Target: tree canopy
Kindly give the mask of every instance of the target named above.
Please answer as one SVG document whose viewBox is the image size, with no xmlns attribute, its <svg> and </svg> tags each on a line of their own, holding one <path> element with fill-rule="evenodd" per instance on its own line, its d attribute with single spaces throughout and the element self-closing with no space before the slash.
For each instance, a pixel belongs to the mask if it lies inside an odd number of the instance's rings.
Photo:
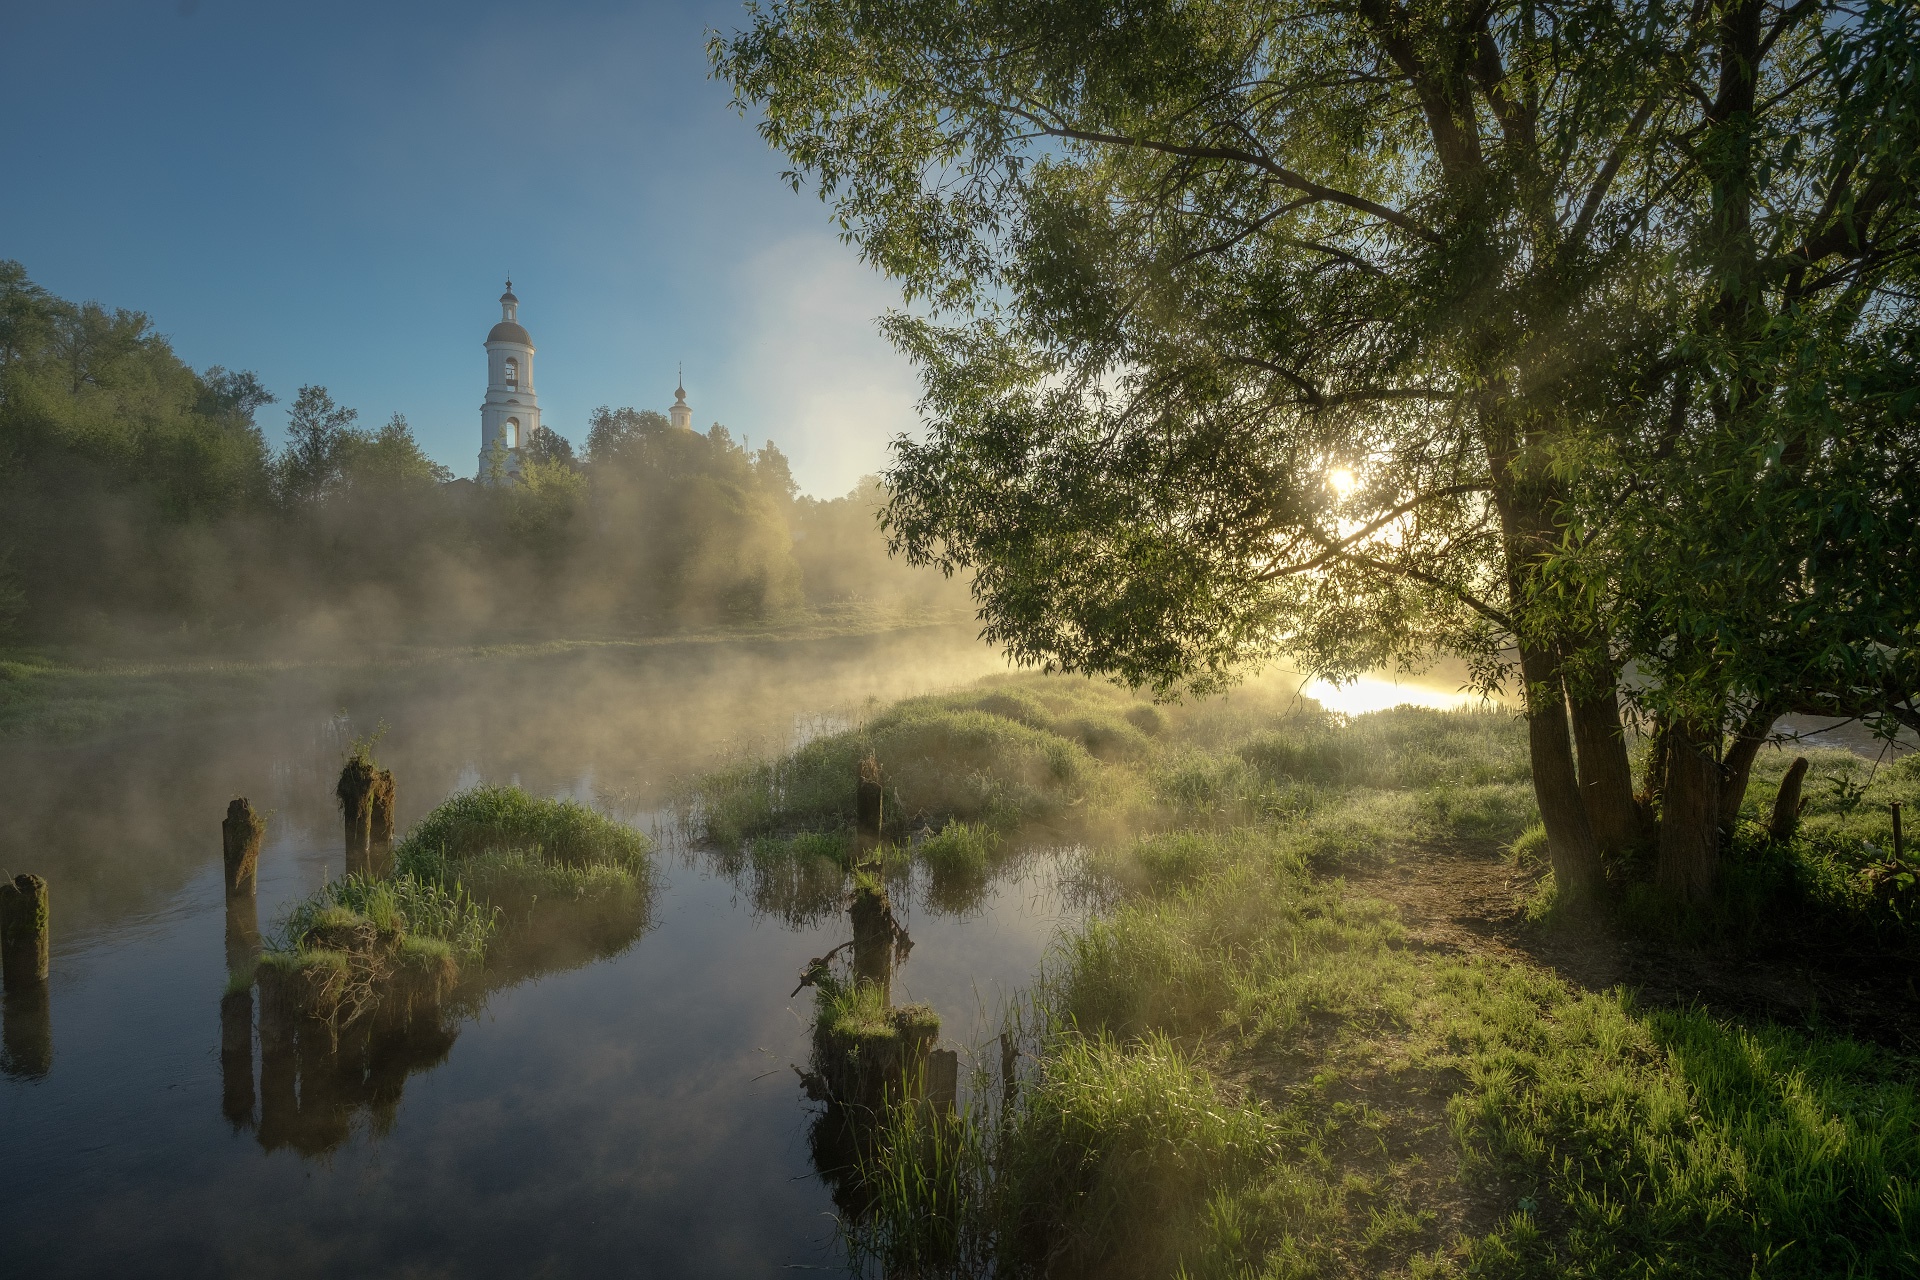
<svg viewBox="0 0 1920 1280">
<path fill-rule="evenodd" d="M 788 0 L 710 47 L 717 67 L 859 250 L 923 305 L 887 326 L 924 373 L 926 438 L 896 442 L 888 525 L 914 560 L 973 571 L 987 633 L 1022 658 L 1170 689 L 1215 687 L 1247 664 L 1284 650 L 1326 675 L 1459 653 L 1487 684 L 1516 675 L 1526 694 L 1537 791 L 1561 890 L 1578 896 L 1598 882 L 1602 853 L 1639 839 L 1658 809 L 1663 880 L 1686 895 L 1711 887 L 1721 781 L 1755 718 L 1842 679 L 1856 696 L 1879 674 L 1878 710 L 1912 714 L 1913 596 L 1859 592 L 1912 536 L 1896 494 L 1914 492 L 1910 379 L 1917 123 L 1912 11 L 1894 4 L 1490 0 L 1081 4 Z M 1636 805 L 1620 719 L 1621 674 L 1672 745 Z M 1783 665 L 1778 643 L 1799 618 L 1798 654 Z"/>
</svg>

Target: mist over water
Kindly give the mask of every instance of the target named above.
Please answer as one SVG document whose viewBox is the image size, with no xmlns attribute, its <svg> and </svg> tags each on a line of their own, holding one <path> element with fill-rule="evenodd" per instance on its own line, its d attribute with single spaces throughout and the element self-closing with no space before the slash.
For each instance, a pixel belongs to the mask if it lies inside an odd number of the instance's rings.
<svg viewBox="0 0 1920 1280">
<path fill-rule="evenodd" d="M 847 937 L 844 915 L 783 913 L 661 824 L 677 781 L 740 753 L 769 754 L 859 717 L 865 704 L 956 685 L 1004 667 L 962 627 L 822 641 L 697 643 L 464 662 L 439 669 L 363 670 L 291 682 L 257 712 L 214 714 L 83 746 L 0 750 L 0 871 L 37 871 L 52 884 L 53 971 L 45 1020 L 30 1027 L 11 1008 L 9 1031 L 49 1037 L 48 1069 L 0 1079 L 0 1201 L 9 1205 L 8 1271 L 32 1275 L 766 1274 L 783 1266 L 842 1267 L 831 1199 L 808 1155 L 809 1108 L 794 1069 L 806 1064 L 811 996 L 788 997 L 805 963 Z M 385 721 L 379 758 L 398 778 L 401 829 L 456 790 L 486 780 L 579 799 L 661 835 L 661 887 L 648 929 L 619 955 L 491 991 L 480 1014 L 390 1061 L 379 1090 L 328 1094 L 324 1077 L 302 1072 L 297 1124 L 266 1124 L 274 1080 L 222 1073 L 223 910 L 219 823 L 229 797 L 246 794 L 268 819 L 258 895 L 262 928 L 344 866 L 333 781 L 348 743 Z M 958 916 L 927 909 L 918 871 L 893 897 L 916 945 L 896 980 L 896 997 L 933 1003 L 949 1044 L 983 1043 L 1073 907 L 1060 886 L 1065 856 L 1038 849 Z M 230 1124 L 222 1112 L 249 1104 L 258 1088 L 261 1124 Z"/>
</svg>

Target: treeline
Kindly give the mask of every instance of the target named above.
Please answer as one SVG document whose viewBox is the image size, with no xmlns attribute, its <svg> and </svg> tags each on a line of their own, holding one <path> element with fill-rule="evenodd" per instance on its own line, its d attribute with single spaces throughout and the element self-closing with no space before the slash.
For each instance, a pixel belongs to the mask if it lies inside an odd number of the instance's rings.
<svg viewBox="0 0 1920 1280">
<path fill-rule="evenodd" d="M 890 560 L 873 516 L 885 495 L 871 477 L 845 497 L 822 501 L 798 494 L 785 456 L 770 442 L 751 452 L 718 423 L 704 434 L 674 429 L 662 414 L 629 408 L 596 410 L 579 453 L 562 435 L 544 431 L 523 454 L 519 482 L 485 486 L 454 476 L 422 451 L 402 415 L 372 428 L 318 385 L 297 390 L 284 442 L 273 445 L 255 419 L 276 398 L 253 374 L 188 367 L 143 313 L 67 302 L 34 285 L 20 263 L 0 262 L 0 632 L 20 639 L 68 641 L 117 633 L 204 635 L 320 624 L 387 636 L 503 629 L 629 631 L 780 619 L 831 602 L 865 599 L 911 609 L 959 602 L 954 584 Z"/>
</svg>

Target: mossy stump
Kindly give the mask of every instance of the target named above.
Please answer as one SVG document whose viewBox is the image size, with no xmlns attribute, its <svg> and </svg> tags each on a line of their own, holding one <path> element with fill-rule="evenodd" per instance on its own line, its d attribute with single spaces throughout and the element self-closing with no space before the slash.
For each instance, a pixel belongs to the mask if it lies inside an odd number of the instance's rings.
<svg viewBox="0 0 1920 1280">
<path fill-rule="evenodd" d="M 19 874 L 11 882 L 0 883 L 0 964 L 4 970 L 4 986 L 7 991 L 25 991 L 46 983 L 50 966 L 48 885 L 37 875 Z"/>
<path fill-rule="evenodd" d="M 370 796 L 369 841 L 371 851 L 376 855 L 384 855 L 391 850 L 394 840 L 396 791 L 394 777 L 391 771 L 382 769 L 375 776 Z"/>
<path fill-rule="evenodd" d="M 940 1032 L 940 1016 L 927 1004 L 912 1004 L 889 1009 L 868 998 L 833 1009 L 815 1024 L 815 1064 L 835 1103 L 882 1110 L 890 1100 L 905 1098 L 924 1080 L 928 1055 Z"/>
<path fill-rule="evenodd" d="M 266 824 L 252 808 L 248 800 L 242 797 L 231 800 L 222 828 L 224 875 L 226 893 L 229 899 L 243 896 L 251 898 L 255 892 L 258 859 Z"/>
<path fill-rule="evenodd" d="M 336 788 L 336 795 L 342 805 L 347 869 L 350 874 L 373 875 L 384 873 L 387 853 L 392 849 L 394 831 L 395 780 L 391 771 L 377 768 L 372 761 L 361 755 L 347 760 Z"/>
</svg>

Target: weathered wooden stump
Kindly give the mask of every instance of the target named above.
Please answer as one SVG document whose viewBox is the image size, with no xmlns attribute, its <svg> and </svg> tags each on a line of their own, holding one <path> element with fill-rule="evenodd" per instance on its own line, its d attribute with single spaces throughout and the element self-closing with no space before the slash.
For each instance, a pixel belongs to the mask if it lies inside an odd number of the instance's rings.
<svg viewBox="0 0 1920 1280">
<path fill-rule="evenodd" d="M 7 991 L 26 990 L 46 983 L 50 966 L 48 885 L 40 876 L 20 873 L 9 882 L 0 883 L 0 964 L 4 970 L 4 986 Z"/>
<path fill-rule="evenodd" d="M 926 1064 L 926 1102 L 936 1116 L 950 1116 L 957 1108 L 958 1062 L 957 1051 L 950 1049 L 937 1049 L 929 1052 Z"/>
<path fill-rule="evenodd" d="M 391 771 L 383 769 L 376 774 L 370 797 L 370 845 L 378 853 L 392 848 L 394 834 L 394 813 L 396 794 L 394 777 Z"/>
<path fill-rule="evenodd" d="M 224 938 L 227 969 L 231 973 L 250 972 L 262 953 L 262 941 L 258 921 L 257 899 L 250 894 L 227 899 L 225 910 L 225 929 Z"/>
<path fill-rule="evenodd" d="M 1783 842 L 1791 840 L 1796 831 L 1802 806 L 1802 790 L 1809 763 L 1806 757 L 1796 757 L 1783 779 L 1776 797 L 1769 825 L 1769 834 L 1772 841 Z"/>
<path fill-rule="evenodd" d="M 864 855 L 877 847 L 881 837 L 883 822 L 883 794 L 881 770 L 875 757 L 870 754 L 859 762 L 856 791 L 856 833 L 860 852 Z"/>
<path fill-rule="evenodd" d="M 336 787 L 336 795 L 342 807 L 344 824 L 346 870 L 348 874 L 371 874 L 371 864 L 373 795 L 378 783 L 378 772 L 370 760 L 357 756 L 346 761 Z"/>
<path fill-rule="evenodd" d="M 1894 801 L 1889 803 L 1892 825 L 1892 840 L 1893 858 L 1896 863 L 1904 863 L 1904 843 L 1902 825 L 1902 804 L 1898 801 Z"/>
<path fill-rule="evenodd" d="M 230 899 L 239 896 L 252 896 L 255 891 L 258 858 L 265 829 L 264 820 L 259 817 L 245 798 L 236 798 L 231 801 L 222 825 L 223 853 L 226 893 Z"/>
</svg>

